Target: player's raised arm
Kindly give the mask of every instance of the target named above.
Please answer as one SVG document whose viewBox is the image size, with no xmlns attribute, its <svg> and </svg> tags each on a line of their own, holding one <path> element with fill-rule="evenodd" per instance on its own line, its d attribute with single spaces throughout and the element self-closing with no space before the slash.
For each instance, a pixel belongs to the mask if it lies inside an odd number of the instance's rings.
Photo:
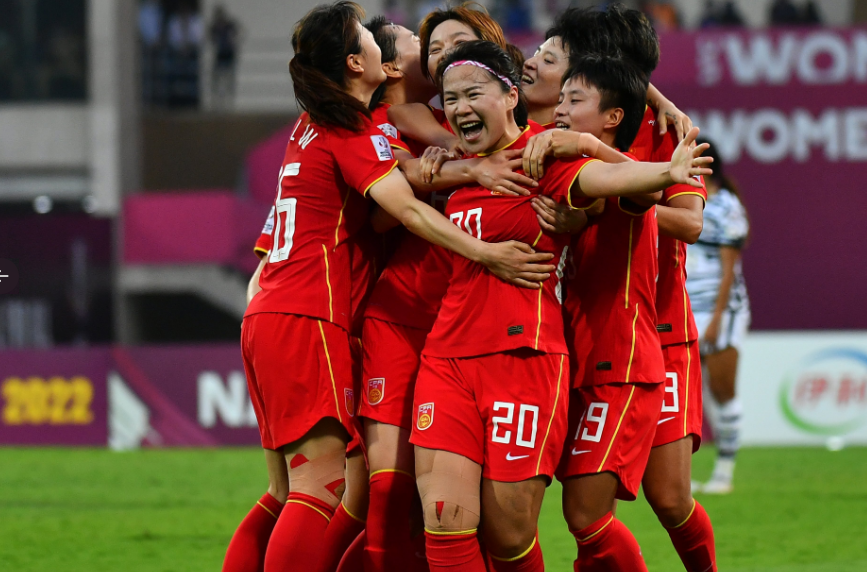
<svg viewBox="0 0 867 572">
<path fill-rule="evenodd" d="M 672 198 L 665 205 L 659 204 L 657 212 L 657 217 L 660 233 L 684 242 L 688 244 L 694 244 L 700 236 L 703 226 L 703 219 L 704 199 L 698 194 L 683 194 Z"/>
</svg>

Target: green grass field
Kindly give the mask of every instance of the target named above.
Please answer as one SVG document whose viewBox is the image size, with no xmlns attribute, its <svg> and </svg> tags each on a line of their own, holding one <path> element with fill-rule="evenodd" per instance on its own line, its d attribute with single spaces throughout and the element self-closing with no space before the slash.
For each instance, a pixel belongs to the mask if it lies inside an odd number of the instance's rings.
<svg viewBox="0 0 867 572">
<path fill-rule="evenodd" d="M 119 571 L 126 572 L 217 571 L 234 528 L 267 485 L 261 451 L 251 449 L 189 450 L 154 450 L 120 454 L 101 450 L 42 449 L 0 449 L 0 571 Z M 867 572 L 867 448 L 854 448 L 834 453 L 821 449 L 743 449 L 736 474 L 736 491 L 730 496 L 700 498 L 715 524 L 719 569 L 726 572 Z M 667 536 L 643 500 L 620 504 L 618 515 L 635 532 L 651 572 L 683 570 Z M 570 571 L 575 548 L 560 515 L 558 486 L 550 488 L 542 515 L 541 536 L 549 571 Z M 696 477 L 706 477 L 714 455 L 709 448 L 696 455 Z"/>
</svg>

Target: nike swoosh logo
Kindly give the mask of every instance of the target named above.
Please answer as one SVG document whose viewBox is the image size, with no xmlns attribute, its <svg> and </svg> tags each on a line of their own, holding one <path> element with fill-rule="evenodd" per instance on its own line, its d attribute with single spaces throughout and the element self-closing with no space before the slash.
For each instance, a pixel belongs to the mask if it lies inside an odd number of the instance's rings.
<svg viewBox="0 0 867 572">
<path fill-rule="evenodd" d="M 671 420 L 675 419 L 675 417 L 668 417 L 670 418 L 663 419 L 658 422 L 658 425 L 662 425 L 661 424 Z"/>
<path fill-rule="evenodd" d="M 513 457 L 511 453 L 507 453 L 506 458 L 507 461 L 519 460 L 520 459 L 529 458 L 530 456 L 531 455 L 514 456 Z"/>
<path fill-rule="evenodd" d="M 582 450 L 580 451 L 574 448 L 572 450 L 572 455 L 577 455 L 591 452 L 591 450 Z"/>
</svg>

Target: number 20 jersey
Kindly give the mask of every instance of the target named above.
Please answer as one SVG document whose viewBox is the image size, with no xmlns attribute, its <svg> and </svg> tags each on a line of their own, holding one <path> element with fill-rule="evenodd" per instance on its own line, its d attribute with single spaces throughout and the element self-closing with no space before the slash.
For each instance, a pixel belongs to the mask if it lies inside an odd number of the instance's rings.
<svg viewBox="0 0 867 572">
<path fill-rule="evenodd" d="M 367 218 L 369 205 L 364 197 L 372 185 L 390 173 L 396 166 L 389 140 L 375 124 L 365 118 L 363 130 L 356 132 L 313 124 L 305 112 L 297 122 L 289 141 L 280 175 L 274 207 L 273 242 L 259 281 L 262 291 L 254 297 L 244 316 L 265 312 L 298 314 L 332 322 L 349 331 L 351 316 L 351 270 L 349 240 L 360 230 Z"/>
</svg>

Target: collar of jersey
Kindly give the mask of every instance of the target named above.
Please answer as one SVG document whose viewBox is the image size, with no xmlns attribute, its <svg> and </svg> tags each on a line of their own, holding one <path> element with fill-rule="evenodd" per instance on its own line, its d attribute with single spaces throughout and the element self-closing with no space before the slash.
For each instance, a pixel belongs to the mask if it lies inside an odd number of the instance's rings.
<svg viewBox="0 0 867 572">
<path fill-rule="evenodd" d="M 489 156 L 506 149 L 510 147 L 522 137 L 523 137 L 525 133 L 530 129 L 529 123 L 522 131 L 518 138 L 515 139 L 506 145 L 500 148 L 490 152 L 484 153 L 480 153 L 475 156 L 482 157 Z"/>
</svg>

